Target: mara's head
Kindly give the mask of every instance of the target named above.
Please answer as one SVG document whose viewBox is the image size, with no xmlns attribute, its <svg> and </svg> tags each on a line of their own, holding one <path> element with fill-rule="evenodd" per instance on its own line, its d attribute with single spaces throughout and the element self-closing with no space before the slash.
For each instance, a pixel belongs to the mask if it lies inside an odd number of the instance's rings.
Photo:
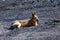
<svg viewBox="0 0 60 40">
<path fill-rule="evenodd" d="M 39 19 L 35 11 L 34 13 L 33 11 L 32 15 L 32 19 L 39 21 Z"/>
</svg>

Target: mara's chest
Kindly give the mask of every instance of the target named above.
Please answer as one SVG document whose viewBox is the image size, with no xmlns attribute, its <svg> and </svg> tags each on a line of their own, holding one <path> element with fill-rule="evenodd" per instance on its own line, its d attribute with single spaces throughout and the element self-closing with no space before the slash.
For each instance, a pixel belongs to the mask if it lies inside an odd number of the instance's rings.
<svg viewBox="0 0 60 40">
<path fill-rule="evenodd" d="M 38 25 L 37 21 L 34 20 L 34 22 L 33 20 L 31 24 L 34 26 L 37 26 Z"/>
</svg>

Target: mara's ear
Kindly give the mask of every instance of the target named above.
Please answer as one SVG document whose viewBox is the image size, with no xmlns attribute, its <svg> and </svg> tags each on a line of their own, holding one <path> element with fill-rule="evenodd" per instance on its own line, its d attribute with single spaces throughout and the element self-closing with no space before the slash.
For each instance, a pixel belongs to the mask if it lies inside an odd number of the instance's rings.
<svg viewBox="0 0 60 40">
<path fill-rule="evenodd" d="M 32 16 L 36 15 L 36 12 L 34 12 L 33 11 Z"/>
</svg>

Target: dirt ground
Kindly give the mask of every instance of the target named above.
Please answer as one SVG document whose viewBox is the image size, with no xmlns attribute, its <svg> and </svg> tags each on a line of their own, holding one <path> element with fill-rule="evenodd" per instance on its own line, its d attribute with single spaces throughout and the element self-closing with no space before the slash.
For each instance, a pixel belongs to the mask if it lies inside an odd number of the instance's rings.
<svg viewBox="0 0 60 40">
<path fill-rule="evenodd" d="M 41 3 L 41 0 L 39 3 L 39 0 L 36 1 L 32 0 L 34 1 L 30 0 L 26 1 L 28 0 L 23 1 L 25 0 L 21 1 L 23 0 L 18 1 L 20 0 L 17 1 L 15 0 L 14 1 L 10 0 L 11 1 L 7 0 L 2 0 L 4 1 L 1 0 L 0 3 L 0 40 L 60 40 L 60 6 L 56 4 L 59 4 L 56 2 L 55 4 L 54 2 L 50 4 L 49 0 L 48 2 L 43 2 L 46 4 Z M 18 20 L 31 18 L 32 11 L 33 13 L 35 11 L 36 12 L 39 18 L 39 26 L 37 27 L 33 26 L 31 27 L 27 27 L 21 28 L 17 30 L 18 29 L 11 30 L 6 29 L 8 28 L 12 25 L 11 24 L 14 20 Z"/>
</svg>

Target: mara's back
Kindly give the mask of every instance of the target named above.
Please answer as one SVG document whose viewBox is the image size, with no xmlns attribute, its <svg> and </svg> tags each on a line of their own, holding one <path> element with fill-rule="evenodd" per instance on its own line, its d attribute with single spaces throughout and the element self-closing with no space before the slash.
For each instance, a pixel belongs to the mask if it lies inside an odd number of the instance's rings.
<svg viewBox="0 0 60 40">
<path fill-rule="evenodd" d="M 21 22 L 21 26 L 25 27 L 26 26 L 30 26 L 30 24 L 31 24 L 29 19 L 24 19 L 26 20 L 17 20 L 20 24 Z"/>
</svg>

